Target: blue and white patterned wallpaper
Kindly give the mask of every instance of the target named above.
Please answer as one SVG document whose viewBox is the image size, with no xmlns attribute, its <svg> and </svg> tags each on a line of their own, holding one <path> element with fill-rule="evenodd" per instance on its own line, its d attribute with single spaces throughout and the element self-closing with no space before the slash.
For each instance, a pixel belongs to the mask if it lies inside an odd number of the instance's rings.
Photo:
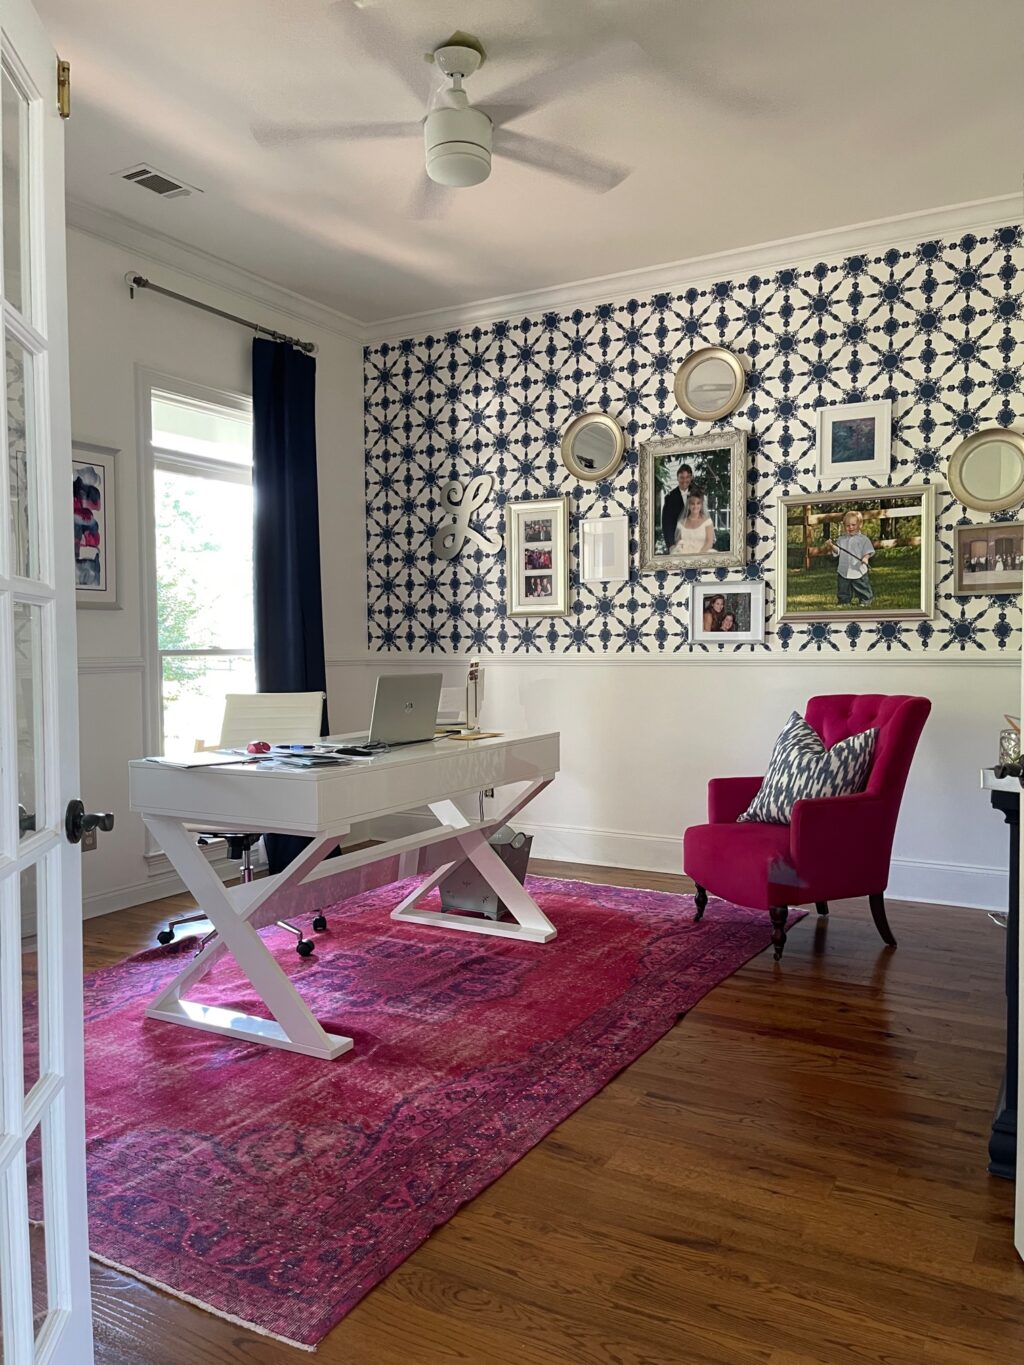
<svg viewBox="0 0 1024 1365">
<path fill-rule="evenodd" d="M 970 518 L 950 495 L 943 476 L 949 454 L 964 436 L 986 424 L 1021 427 L 1024 414 L 1023 230 L 1010 226 L 977 235 L 805 264 L 705 286 L 367 347 L 364 376 L 369 645 L 375 651 L 648 657 L 702 651 L 979 655 L 1017 647 L 1021 600 L 1015 596 L 955 598 L 952 593 L 952 527 Z M 819 405 L 891 397 L 895 408 L 891 484 L 934 482 L 937 487 L 936 599 L 933 620 L 774 624 L 775 499 L 779 492 L 816 492 L 815 412 Z M 765 645 L 691 645 L 687 640 L 692 582 L 736 576 L 737 571 L 637 572 L 638 445 L 645 440 L 708 430 L 684 417 L 672 397 L 673 372 L 691 350 L 711 343 L 743 355 L 750 376 L 742 408 L 723 423 L 748 431 L 747 576 L 766 579 L 769 620 Z M 496 488 L 481 523 L 503 535 L 505 502 L 567 494 L 572 526 L 570 613 L 566 618 L 508 618 L 504 554 L 469 550 L 451 564 L 434 558 L 430 540 L 441 518 L 440 486 L 476 473 L 493 473 Z M 627 456 L 614 479 L 590 485 L 576 483 L 558 458 L 562 430 L 575 414 L 596 408 L 616 416 L 627 433 Z M 628 513 L 632 530 L 631 580 L 607 590 L 579 583 L 575 526 L 583 516 Z"/>
</svg>

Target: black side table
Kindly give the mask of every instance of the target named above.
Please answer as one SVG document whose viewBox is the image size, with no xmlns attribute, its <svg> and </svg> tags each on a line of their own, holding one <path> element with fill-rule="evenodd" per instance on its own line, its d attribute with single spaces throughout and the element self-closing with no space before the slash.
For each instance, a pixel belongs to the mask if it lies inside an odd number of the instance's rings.
<svg viewBox="0 0 1024 1365">
<path fill-rule="evenodd" d="M 1005 790 L 1002 784 L 989 786 L 992 807 L 1002 813 L 1009 828 L 1009 862 L 1008 917 L 1006 936 L 1005 984 L 1007 1004 L 1006 1052 L 1005 1070 L 988 1145 L 989 1157 L 988 1169 L 991 1174 L 1011 1180 L 1015 1179 L 1017 1135 L 1018 1090 L 1019 1002 L 1019 861 L 1020 785 L 1007 780 Z M 988 771 L 983 778 L 993 779 Z"/>
</svg>

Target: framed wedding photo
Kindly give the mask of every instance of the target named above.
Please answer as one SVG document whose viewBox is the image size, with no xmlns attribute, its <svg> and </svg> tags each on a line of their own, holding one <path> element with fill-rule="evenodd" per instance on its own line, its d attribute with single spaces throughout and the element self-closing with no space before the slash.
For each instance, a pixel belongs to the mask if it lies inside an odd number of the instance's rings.
<svg viewBox="0 0 1024 1365">
<path fill-rule="evenodd" d="M 934 489 L 931 485 L 856 492 L 799 495 L 779 498 L 777 517 L 777 609 L 779 621 L 863 619 L 927 619 L 934 614 Z"/>
<path fill-rule="evenodd" d="M 695 583 L 691 595 L 690 642 L 696 644 L 764 643 L 765 634 L 765 589 L 763 581 L 746 580 L 742 582 Z"/>
<path fill-rule="evenodd" d="M 954 569 L 954 596 L 997 594 L 1020 594 L 1024 585 L 1024 522 L 994 522 L 983 525 L 960 525 L 955 528 Z"/>
<path fill-rule="evenodd" d="M 640 505 L 639 514 L 640 570 L 646 572 L 669 569 L 741 567 L 746 555 L 744 528 L 747 439 L 744 431 L 726 429 L 702 437 L 661 440 L 640 445 Z"/>
<path fill-rule="evenodd" d="M 506 536 L 507 586 L 509 615 L 513 617 L 542 616 L 565 616 L 568 610 L 568 507 L 566 498 L 550 498 L 508 503 L 505 508 L 507 524 Z"/>
<path fill-rule="evenodd" d="M 819 408 L 817 412 L 818 475 L 823 480 L 853 478 L 887 479 L 891 468 L 892 405 L 891 400 L 874 400 Z"/>
</svg>

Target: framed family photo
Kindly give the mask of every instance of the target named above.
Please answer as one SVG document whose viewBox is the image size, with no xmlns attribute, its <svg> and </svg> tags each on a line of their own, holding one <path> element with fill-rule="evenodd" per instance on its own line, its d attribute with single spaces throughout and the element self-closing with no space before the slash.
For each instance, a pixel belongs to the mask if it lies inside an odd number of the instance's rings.
<svg viewBox="0 0 1024 1365">
<path fill-rule="evenodd" d="M 83 442 L 72 441 L 72 488 L 76 606 L 114 608 L 118 607 L 116 547 L 116 496 L 115 449 Z"/>
<path fill-rule="evenodd" d="M 891 465 L 892 404 L 890 400 L 877 400 L 818 408 L 817 416 L 818 474 L 824 480 L 861 477 L 885 480 L 889 476 Z"/>
<path fill-rule="evenodd" d="M 641 572 L 669 569 L 739 567 L 745 562 L 744 514 L 745 510 L 746 433 L 738 430 L 723 430 L 703 437 L 672 439 L 646 443 L 640 446 L 640 494 L 639 527 Z"/>
<path fill-rule="evenodd" d="M 932 617 L 934 604 L 934 489 L 930 485 L 858 492 L 791 496 L 779 498 L 777 533 L 777 606 L 779 621 L 862 619 L 922 619 Z"/>
<path fill-rule="evenodd" d="M 1024 585 L 1024 522 L 996 522 L 985 525 L 963 525 L 955 527 L 954 568 L 954 596 L 995 594 L 1020 594 Z"/>
<path fill-rule="evenodd" d="M 691 614 L 690 641 L 696 644 L 762 643 L 765 635 L 765 586 L 763 581 L 749 580 L 735 583 L 723 582 L 708 584 L 695 584 L 691 596 Z"/>
<path fill-rule="evenodd" d="M 508 608 L 510 616 L 564 616 L 568 610 L 568 500 L 560 497 L 508 503 L 505 508 L 507 521 L 506 543 Z"/>
</svg>

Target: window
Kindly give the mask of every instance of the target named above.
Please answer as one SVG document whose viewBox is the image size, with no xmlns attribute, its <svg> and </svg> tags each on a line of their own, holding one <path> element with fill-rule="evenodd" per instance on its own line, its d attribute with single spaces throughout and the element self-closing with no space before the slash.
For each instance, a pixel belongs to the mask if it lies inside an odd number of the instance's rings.
<svg viewBox="0 0 1024 1365">
<path fill-rule="evenodd" d="M 218 403 L 194 396 L 193 390 L 148 387 L 152 461 L 152 493 L 156 620 L 156 676 L 159 686 L 157 749 L 166 753 L 184 753 L 217 741 L 227 692 L 254 692 L 252 546 L 252 420 L 249 400 L 222 395 Z"/>
</svg>

